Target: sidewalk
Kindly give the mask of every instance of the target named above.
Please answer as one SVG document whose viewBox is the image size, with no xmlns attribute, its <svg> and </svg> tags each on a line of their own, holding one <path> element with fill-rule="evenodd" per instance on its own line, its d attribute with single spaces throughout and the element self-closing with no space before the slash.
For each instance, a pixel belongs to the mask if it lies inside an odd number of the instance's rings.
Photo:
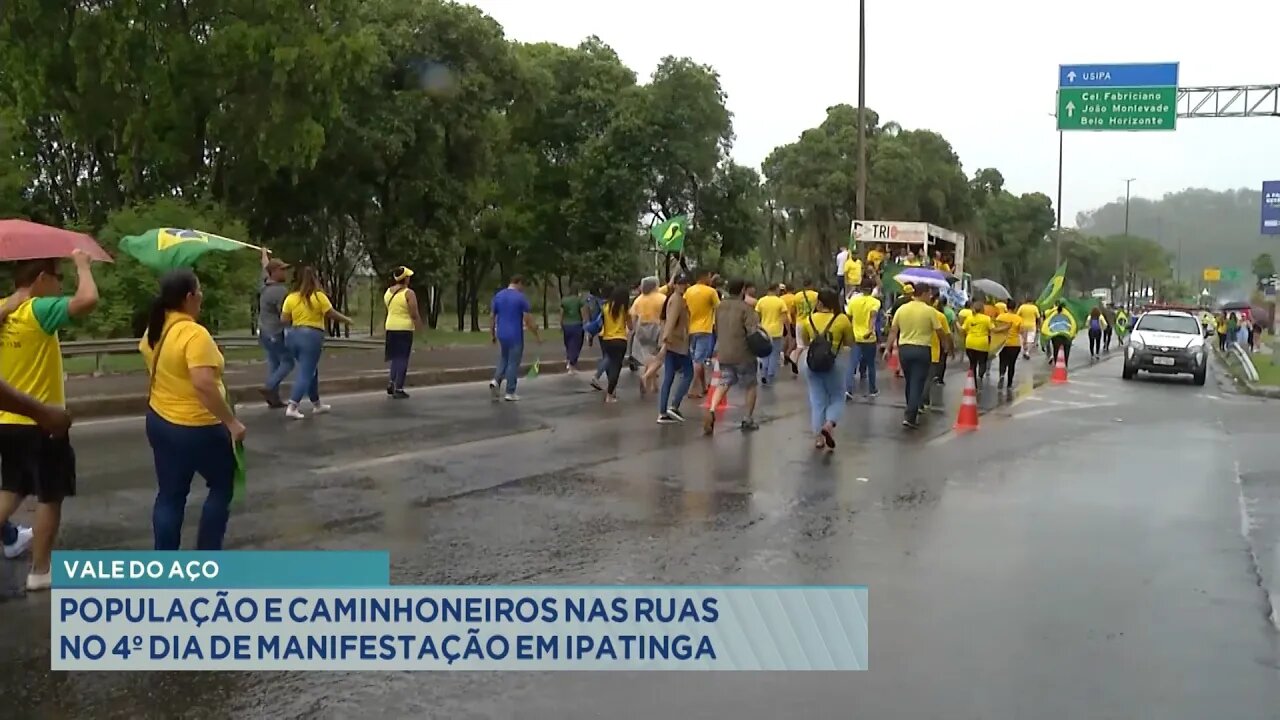
<svg viewBox="0 0 1280 720">
<path fill-rule="evenodd" d="M 79 417 L 98 417 L 145 413 L 149 378 L 144 372 L 98 376 L 70 376 L 66 384 L 69 411 Z M 497 353 L 496 345 L 486 344 L 436 347 L 416 347 L 411 362 L 407 386 L 415 387 L 482 380 L 492 377 Z M 325 353 L 320 366 L 321 395 L 327 395 L 380 389 L 386 386 L 387 372 L 381 348 L 372 350 L 333 350 Z M 258 390 L 265 376 L 265 362 L 256 362 L 228 364 L 224 378 L 228 390 L 235 402 L 261 402 Z M 539 358 L 541 373 L 560 373 L 564 371 L 564 351 L 560 337 L 554 336 L 539 344 L 531 342 L 525 346 L 523 373 Z M 594 347 L 584 348 L 580 366 L 593 368 L 600 351 Z M 290 385 L 286 381 L 281 394 L 287 394 Z"/>
</svg>

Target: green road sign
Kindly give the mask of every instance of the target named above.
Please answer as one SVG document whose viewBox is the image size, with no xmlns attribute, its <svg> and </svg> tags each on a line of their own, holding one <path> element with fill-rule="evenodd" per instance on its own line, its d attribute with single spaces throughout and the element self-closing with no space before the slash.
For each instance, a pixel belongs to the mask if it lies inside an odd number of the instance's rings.
<svg viewBox="0 0 1280 720">
<path fill-rule="evenodd" d="M 1177 114 L 1177 86 L 1166 87 L 1060 88 L 1058 95 L 1058 130 L 1132 131 L 1175 130 Z"/>
<path fill-rule="evenodd" d="M 1240 280 L 1241 270 L 1237 268 L 1221 268 L 1221 280 L 1224 282 L 1237 282 Z"/>
</svg>

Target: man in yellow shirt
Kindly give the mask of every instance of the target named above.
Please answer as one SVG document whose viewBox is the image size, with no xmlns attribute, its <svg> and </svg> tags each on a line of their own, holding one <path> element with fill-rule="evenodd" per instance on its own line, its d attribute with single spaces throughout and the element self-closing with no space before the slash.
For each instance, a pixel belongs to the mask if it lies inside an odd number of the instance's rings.
<svg viewBox="0 0 1280 720">
<path fill-rule="evenodd" d="M 884 260 L 885 254 L 879 246 L 873 246 L 867 253 L 867 262 L 873 271 L 878 272 Z"/>
<path fill-rule="evenodd" d="M 765 295 L 757 300 L 754 308 L 760 319 L 760 326 L 769 335 L 773 345 L 773 353 L 762 361 L 762 384 L 769 385 L 774 381 L 780 364 L 788 322 L 787 308 L 779 293 L 779 285 L 773 284 L 768 287 Z"/>
<path fill-rule="evenodd" d="M 796 339 L 797 335 L 796 328 L 796 294 L 789 291 L 785 284 L 779 284 L 780 296 L 786 307 L 787 325 L 785 331 L 784 346 L 782 360 L 790 366 L 794 375 L 798 375 L 798 367 L 792 355 L 796 347 Z"/>
<path fill-rule="evenodd" d="M 685 291 L 684 297 L 690 316 L 690 346 L 691 358 L 694 364 L 694 385 L 689 397 L 700 398 L 707 392 L 706 369 L 714 353 L 715 347 L 714 322 L 716 310 L 720 303 L 720 295 L 713 285 L 713 272 L 708 269 L 699 269 L 697 277 L 697 281 Z"/>
<path fill-rule="evenodd" d="M 851 249 L 842 269 L 845 285 L 845 289 L 846 295 L 850 297 L 861 288 L 863 280 L 863 263 Z"/>
<path fill-rule="evenodd" d="M 20 263 L 13 273 L 17 290 L 0 304 L 0 380 L 42 404 L 65 407 L 64 373 L 58 331 L 75 318 L 83 317 L 95 308 L 99 299 L 88 256 L 77 251 L 73 258 L 76 267 L 77 289 L 73 297 L 61 296 L 62 274 L 58 259 L 33 260 Z M 47 590 L 51 583 L 51 551 L 59 529 L 63 499 L 76 495 L 75 456 L 68 436 L 53 437 L 37 423 L 37 419 L 10 411 L 0 412 L 0 527 L 5 525 L 26 496 L 35 495 L 38 501 L 32 547 L 32 566 L 25 585 L 29 591 Z"/>
<path fill-rule="evenodd" d="M 906 409 L 902 426 L 912 429 L 918 428 L 919 412 L 922 406 L 931 364 L 931 346 L 936 338 L 942 351 L 951 353 L 951 337 L 944 327 L 936 310 L 929 304 L 930 290 L 922 285 L 913 289 L 913 299 L 894 312 L 887 342 L 890 354 L 897 350 L 906 381 Z"/>
<path fill-rule="evenodd" d="M 878 354 L 878 347 L 876 331 L 876 318 L 882 306 L 881 301 L 872 294 L 874 283 L 864 282 L 849 300 L 846 307 L 846 313 L 851 319 L 854 344 L 851 350 L 852 356 L 847 373 L 846 384 L 846 397 L 852 400 L 859 376 L 867 381 L 867 396 L 874 398 L 878 395 L 876 372 L 876 361 Z"/>
<path fill-rule="evenodd" d="M 1022 323 L 1021 318 L 1018 314 L 1010 312 L 1007 308 L 997 316 L 993 330 L 995 336 L 1001 339 L 1003 343 L 999 351 L 999 363 L 998 388 L 1005 388 L 1012 389 L 1015 369 L 1017 360 L 1022 350 L 1020 346 L 1022 337 L 1021 327 Z"/>
<path fill-rule="evenodd" d="M 1041 315 L 1040 311 L 1033 298 L 1028 297 L 1018 308 L 1016 312 L 1021 321 L 1023 358 L 1030 359 L 1032 348 L 1037 346 L 1039 322 Z"/>
</svg>

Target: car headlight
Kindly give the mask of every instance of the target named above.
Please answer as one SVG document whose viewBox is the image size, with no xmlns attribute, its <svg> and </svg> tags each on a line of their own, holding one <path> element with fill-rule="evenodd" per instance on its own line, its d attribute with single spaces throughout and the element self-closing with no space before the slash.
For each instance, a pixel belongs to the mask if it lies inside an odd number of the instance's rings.
<svg viewBox="0 0 1280 720">
<path fill-rule="evenodd" d="M 1130 347 L 1134 350 L 1141 350 L 1145 349 L 1145 345 L 1140 337 L 1135 336 L 1130 339 Z"/>
</svg>

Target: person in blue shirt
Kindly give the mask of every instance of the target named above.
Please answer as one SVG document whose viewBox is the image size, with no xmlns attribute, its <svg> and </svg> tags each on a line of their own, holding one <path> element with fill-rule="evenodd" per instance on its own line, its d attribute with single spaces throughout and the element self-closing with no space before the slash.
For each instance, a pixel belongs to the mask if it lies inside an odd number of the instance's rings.
<svg viewBox="0 0 1280 720">
<path fill-rule="evenodd" d="M 492 342 L 498 344 L 500 352 L 493 379 L 489 383 L 490 392 L 496 400 L 499 396 L 501 384 L 505 381 L 505 394 L 501 397 L 509 402 L 517 401 L 516 389 L 523 352 L 525 327 L 532 332 L 537 342 L 541 342 L 538 330 L 531 313 L 531 306 L 524 293 L 524 281 L 521 275 L 514 275 L 507 287 L 495 294 L 491 304 L 490 332 Z"/>
</svg>

